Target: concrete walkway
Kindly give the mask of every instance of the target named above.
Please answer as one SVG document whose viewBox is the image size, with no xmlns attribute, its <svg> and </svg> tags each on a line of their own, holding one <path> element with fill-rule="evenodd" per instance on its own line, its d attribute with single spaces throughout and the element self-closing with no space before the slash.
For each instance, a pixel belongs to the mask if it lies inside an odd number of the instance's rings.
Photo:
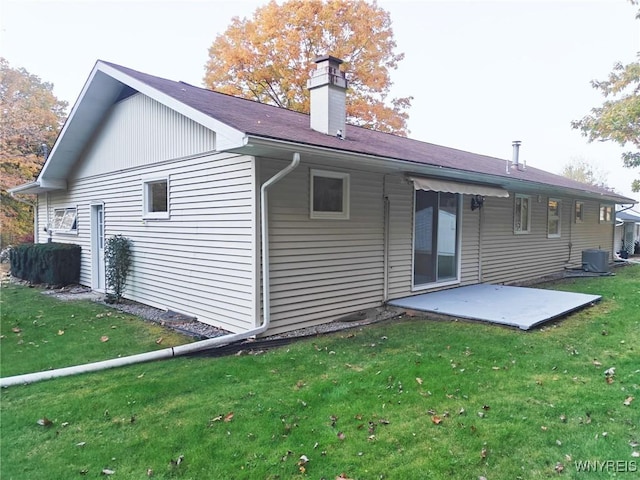
<svg viewBox="0 0 640 480">
<path fill-rule="evenodd" d="M 431 312 L 456 317 L 517 327 L 525 331 L 540 324 L 565 315 L 573 311 L 583 308 L 600 300 L 602 296 L 531 288 L 484 284 L 479 284 L 412 296 L 390 301 L 389 305 L 420 311 Z"/>
</svg>

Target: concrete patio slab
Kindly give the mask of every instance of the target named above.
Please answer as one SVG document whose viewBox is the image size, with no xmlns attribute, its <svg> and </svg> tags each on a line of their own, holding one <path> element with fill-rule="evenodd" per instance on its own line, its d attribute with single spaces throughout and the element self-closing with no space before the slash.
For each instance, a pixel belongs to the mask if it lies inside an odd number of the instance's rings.
<svg viewBox="0 0 640 480">
<path fill-rule="evenodd" d="M 390 301 L 389 305 L 420 311 L 431 312 L 455 317 L 481 321 L 516 327 L 526 331 L 535 326 L 570 313 L 600 300 L 601 296 L 541 289 L 485 284 L 479 284 L 412 296 Z"/>
</svg>

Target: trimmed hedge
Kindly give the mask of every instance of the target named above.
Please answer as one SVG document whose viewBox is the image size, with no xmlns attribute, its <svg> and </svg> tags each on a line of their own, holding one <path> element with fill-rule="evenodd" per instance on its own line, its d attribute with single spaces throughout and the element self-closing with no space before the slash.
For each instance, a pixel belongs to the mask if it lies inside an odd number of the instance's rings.
<svg viewBox="0 0 640 480">
<path fill-rule="evenodd" d="M 10 254 L 11 272 L 13 276 L 37 284 L 42 283 L 51 285 L 62 286 L 78 283 L 80 274 L 81 246 L 74 244 L 50 243 L 42 244 L 24 244 L 12 248 Z"/>
</svg>

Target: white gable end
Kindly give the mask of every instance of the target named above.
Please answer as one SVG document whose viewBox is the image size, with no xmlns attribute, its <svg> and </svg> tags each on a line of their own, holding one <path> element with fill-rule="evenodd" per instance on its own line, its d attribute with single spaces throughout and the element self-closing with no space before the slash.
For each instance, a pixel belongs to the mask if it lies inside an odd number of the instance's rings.
<svg viewBox="0 0 640 480">
<path fill-rule="evenodd" d="M 160 103 L 142 94 L 138 93 L 115 104 L 109 112 L 101 126 L 91 140 L 72 176 L 77 179 L 142 166 L 173 159 L 186 157 L 216 150 L 216 136 L 214 132 Z"/>
</svg>

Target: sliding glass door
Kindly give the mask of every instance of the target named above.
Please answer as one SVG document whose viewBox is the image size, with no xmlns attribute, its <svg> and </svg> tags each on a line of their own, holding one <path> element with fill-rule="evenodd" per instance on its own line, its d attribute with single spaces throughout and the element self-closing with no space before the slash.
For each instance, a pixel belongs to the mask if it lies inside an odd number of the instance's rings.
<svg viewBox="0 0 640 480">
<path fill-rule="evenodd" d="M 450 193 L 418 190 L 415 193 L 414 230 L 414 254 L 413 281 L 414 287 L 438 282 L 458 280 L 458 266 L 459 246 L 458 241 L 459 217 L 459 195 Z"/>
</svg>

